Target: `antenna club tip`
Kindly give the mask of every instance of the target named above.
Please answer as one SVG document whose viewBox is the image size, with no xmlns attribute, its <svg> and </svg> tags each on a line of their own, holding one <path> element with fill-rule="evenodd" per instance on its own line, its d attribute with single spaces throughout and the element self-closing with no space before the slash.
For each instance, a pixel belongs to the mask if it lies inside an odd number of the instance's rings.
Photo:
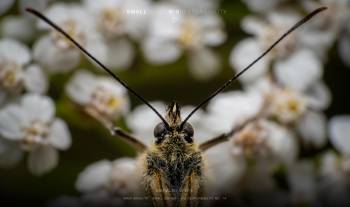
<svg viewBox="0 0 350 207">
<path fill-rule="evenodd" d="M 319 7 L 319 8 L 315 10 L 319 11 L 323 11 L 328 9 L 328 7 L 326 6 L 322 6 L 324 7 Z"/>
<path fill-rule="evenodd" d="M 25 11 L 30 12 L 34 11 L 35 10 L 31 7 L 27 7 L 26 6 Z"/>
</svg>

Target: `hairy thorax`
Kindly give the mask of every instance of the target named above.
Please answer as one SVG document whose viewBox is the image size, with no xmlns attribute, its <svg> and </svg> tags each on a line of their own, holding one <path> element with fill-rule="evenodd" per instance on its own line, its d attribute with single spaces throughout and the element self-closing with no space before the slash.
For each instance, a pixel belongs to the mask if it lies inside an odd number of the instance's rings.
<svg viewBox="0 0 350 207">
<path fill-rule="evenodd" d="M 196 206 L 198 198 L 203 192 L 203 181 L 204 175 L 203 168 L 203 158 L 195 143 L 186 143 L 180 135 L 174 134 L 171 138 L 166 139 L 161 143 L 155 145 L 148 151 L 143 154 L 140 158 L 144 166 L 142 174 L 143 180 L 143 184 L 147 194 L 151 197 L 155 206 Z"/>
</svg>

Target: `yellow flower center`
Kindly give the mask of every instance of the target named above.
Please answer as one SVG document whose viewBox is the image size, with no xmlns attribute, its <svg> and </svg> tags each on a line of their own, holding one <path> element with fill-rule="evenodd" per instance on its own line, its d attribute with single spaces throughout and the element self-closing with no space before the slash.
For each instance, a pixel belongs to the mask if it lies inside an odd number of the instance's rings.
<svg viewBox="0 0 350 207">
<path fill-rule="evenodd" d="M 72 37 L 78 42 L 83 45 L 84 45 L 86 41 L 85 36 L 80 30 L 79 32 L 79 28 L 78 23 L 72 20 L 66 20 L 61 26 L 64 31 L 66 31 L 66 33 Z M 55 43 L 58 48 L 65 50 L 67 50 L 75 48 L 71 41 L 69 40 L 58 32 L 57 31 L 53 31 L 52 36 Z"/>
<path fill-rule="evenodd" d="M 8 90 L 12 90 L 18 87 L 22 80 L 22 68 L 17 64 L 13 62 L 3 62 L 5 63 L 0 63 L 0 74 L 1 86 L 6 89 Z"/>
<path fill-rule="evenodd" d="M 48 143 L 48 142 L 47 138 L 49 133 L 49 128 L 47 124 L 37 121 L 33 121 L 30 126 L 24 129 L 25 133 L 25 138 L 21 141 L 21 145 L 22 149 L 29 151 L 39 145 L 44 145 Z"/>
</svg>

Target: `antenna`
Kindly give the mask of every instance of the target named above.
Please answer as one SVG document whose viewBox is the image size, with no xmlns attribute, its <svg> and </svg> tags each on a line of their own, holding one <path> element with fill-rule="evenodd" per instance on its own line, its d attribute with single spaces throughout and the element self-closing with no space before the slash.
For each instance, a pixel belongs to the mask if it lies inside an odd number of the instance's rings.
<svg viewBox="0 0 350 207">
<path fill-rule="evenodd" d="M 159 112 L 145 99 L 135 91 L 131 88 L 123 81 L 118 77 L 109 69 L 82 46 L 72 37 L 66 32 L 56 24 L 49 19 L 41 13 L 38 11 L 32 8 L 26 8 L 26 11 L 32 14 L 48 24 L 68 39 L 79 49 L 86 55 L 89 57 L 103 69 L 110 75 L 118 82 L 145 104 L 152 110 L 156 113 L 156 114 L 162 121 L 165 125 L 167 129 L 170 129 L 169 125 Z"/>
<path fill-rule="evenodd" d="M 209 96 L 203 101 L 194 109 L 191 112 L 184 120 L 181 124 L 180 128 L 183 128 L 184 125 L 194 113 L 218 94 L 222 91 L 233 82 L 236 80 L 248 70 L 256 63 L 272 50 L 279 43 L 286 37 L 295 30 L 302 25 L 308 21 L 317 14 L 327 9 L 327 7 L 320 7 L 307 15 L 293 26 L 280 37 L 264 52 L 257 58 L 241 71 L 234 76 L 226 82 Z"/>
</svg>

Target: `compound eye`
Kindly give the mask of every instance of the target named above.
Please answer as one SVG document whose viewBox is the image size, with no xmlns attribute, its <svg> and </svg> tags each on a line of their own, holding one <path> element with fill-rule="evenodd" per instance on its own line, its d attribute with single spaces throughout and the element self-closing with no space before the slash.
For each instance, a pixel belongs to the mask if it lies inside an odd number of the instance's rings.
<svg viewBox="0 0 350 207">
<path fill-rule="evenodd" d="M 194 129 L 193 128 L 191 124 L 187 123 L 186 122 L 183 128 L 183 132 L 185 133 L 185 140 L 190 143 L 193 142 Z"/>
<path fill-rule="evenodd" d="M 165 124 L 161 122 L 162 123 L 157 124 L 155 128 L 154 129 L 154 137 L 158 139 L 163 137 L 166 134 L 167 130 Z"/>
</svg>

